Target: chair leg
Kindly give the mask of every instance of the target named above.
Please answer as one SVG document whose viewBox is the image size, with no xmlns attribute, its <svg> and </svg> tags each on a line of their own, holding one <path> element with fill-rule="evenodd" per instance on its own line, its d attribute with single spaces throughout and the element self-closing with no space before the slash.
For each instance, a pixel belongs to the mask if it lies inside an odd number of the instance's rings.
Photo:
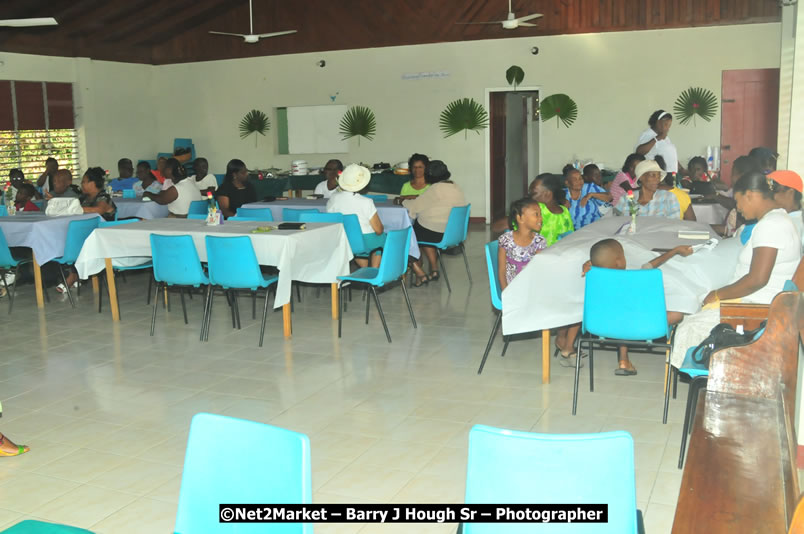
<svg viewBox="0 0 804 534">
<path fill-rule="evenodd" d="M 497 333 L 501 320 L 501 312 L 498 311 L 495 319 L 491 333 L 488 340 L 486 348 L 477 373 L 478 375 L 481 374 Z"/>
<path fill-rule="evenodd" d="M 677 389 L 679 377 L 679 373 L 677 369 L 671 366 L 671 370 L 672 369 L 674 374 L 673 381 L 673 390 L 672 395 L 673 399 L 677 399 Z"/>
<path fill-rule="evenodd" d="M 464 242 L 460 243 L 460 249 L 462 253 L 466 268 L 468 279 L 470 284 L 474 283 L 473 282 L 469 266 L 468 259 L 466 255 L 465 251 Z"/>
<path fill-rule="evenodd" d="M 414 329 L 418 327 L 415 319 L 414 314 L 409 298 L 405 283 L 404 276 L 401 281 L 401 285 L 407 306 Z"/>
<path fill-rule="evenodd" d="M 157 282 L 154 297 L 152 316 L 150 335 L 152 336 L 154 335 L 156 318 L 156 312 L 158 305 L 160 288 L 162 284 L 161 282 Z"/>
<path fill-rule="evenodd" d="M 234 306 L 234 299 L 231 291 L 224 291 L 225 294 L 229 303 L 232 320 L 232 329 L 236 328 L 235 311 Z"/>
<path fill-rule="evenodd" d="M 588 358 L 589 362 L 590 388 L 590 392 L 594 392 L 594 382 L 593 359 L 593 342 L 589 340 L 588 346 L 589 344 L 589 356 Z M 580 349 L 578 355 L 577 365 L 580 365 L 581 361 Z"/>
<path fill-rule="evenodd" d="M 152 284 L 154 280 L 153 276 L 153 272 L 151 272 L 151 276 L 149 278 L 149 286 L 148 288 L 146 304 L 150 306 L 151 292 L 152 288 Z"/>
<path fill-rule="evenodd" d="M 19 264 L 15 267 L 14 272 L 15 278 L 12 284 L 12 289 L 10 294 L 7 289 L 7 293 L 9 296 L 9 309 L 8 313 L 11 314 L 16 295 L 16 287 L 17 281 L 19 277 Z M 4 282 L 5 284 L 5 279 Z"/>
<path fill-rule="evenodd" d="M 392 342 L 391 338 L 384 315 L 382 308 L 377 295 L 376 289 L 374 286 L 370 286 L 373 297 L 380 316 L 387 339 L 390 344 Z"/>
<path fill-rule="evenodd" d="M 208 285 L 204 300 L 204 305 L 203 309 L 202 322 L 200 336 L 200 341 L 205 341 L 205 336 L 207 325 L 207 321 L 209 302 L 210 287 Z"/>
<path fill-rule="evenodd" d="M 187 326 L 188 322 L 186 306 L 184 295 L 184 290 L 181 288 L 179 288 L 179 291 L 182 308 L 183 313 L 184 321 Z"/>
<path fill-rule="evenodd" d="M 441 273 L 442 273 L 449 292 L 451 292 L 451 288 L 446 270 L 444 266 L 443 257 L 441 253 L 441 250 L 437 248 L 436 250 L 439 263 L 441 269 Z"/>
<path fill-rule="evenodd" d="M 259 343 L 259 347 L 263 347 L 263 342 L 266 322 L 268 309 L 268 305 L 270 292 L 270 286 L 265 289 L 266 292 L 264 306 L 260 335 Z M 256 300 L 256 292 L 255 290 L 253 302 L 257 301 Z"/>
<path fill-rule="evenodd" d="M 252 293 L 252 319 L 255 320 L 256 318 L 256 308 L 257 292 L 255 291 L 253 292 Z"/>
<path fill-rule="evenodd" d="M 338 338 L 341 338 L 342 330 L 342 317 L 346 307 L 344 300 L 344 287 L 339 285 L 338 289 L 339 302 L 338 325 Z"/>
<path fill-rule="evenodd" d="M 669 359 L 669 354 L 668 352 L 666 366 L 668 367 L 666 375 L 667 375 L 665 387 L 665 394 L 663 412 L 663 424 L 666 424 L 667 422 L 669 407 L 670 389 L 670 385 L 673 371 L 674 367 L 670 366 Z"/>
<path fill-rule="evenodd" d="M 300 290 L 300 287 L 298 283 L 295 284 L 296 290 L 297 300 L 300 304 L 302 301 Z"/>
<path fill-rule="evenodd" d="M 707 377 L 703 376 L 696 376 L 691 381 L 689 387 L 684 423 L 682 429 L 682 436 L 679 456 L 678 467 L 680 470 L 682 468 L 685 455 L 686 443 L 688 433 L 692 426 L 694 409 L 697 402 L 700 389 L 706 385 L 707 381 Z"/>
<path fill-rule="evenodd" d="M 368 325 L 369 323 L 369 314 L 370 298 L 368 297 L 369 289 L 370 288 L 366 287 L 364 293 L 364 298 L 366 302 L 366 309 L 365 324 Z"/>
<path fill-rule="evenodd" d="M 232 292 L 233 298 L 233 307 L 236 319 L 237 325 L 237 329 L 240 330 L 241 328 L 241 323 L 240 319 L 239 310 L 238 292 L 236 290 Z"/>
<path fill-rule="evenodd" d="M 60 273 L 70 301 L 72 308 L 76 308 L 73 296 L 72 295 L 71 290 L 67 283 L 64 273 L 63 267 L 60 266 L 59 271 Z"/>
<path fill-rule="evenodd" d="M 510 336 L 503 336 L 504 346 L 503 345 L 503 350 L 500 357 L 504 357 L 510 342 Z"/>
<path fill-rule="evenodd" d="M 214 298 L 214 288 L 210 285 L 209 305 L 207 311 L 207 320 L 206 325 L 205 336 L 204 340 L 208 341 L 209 337 L 209 333 L 211 328 L 211 311 L 213 306 Z"/>
<path fill-rule="evenodd" d="M 6 292 L 6 294 L 9 298 L 9 308 L 8 313 L 11 314 L 13 302 L 11 298 L 11 294 L 8 287 L 6 279 L 6 275 L 9 271 L 2 269 L 0 272 L 0 278 L 2 278 L 2 282 Z M 15 284 L 16 282 L 16 274 L 15 276 Z"/>
<path fill-rule="evenodd" d="M 583 340 L 579 339 L 578 343 L 578 347 L 576 357 L 576 362 L 573 393 L 572 412 L 572 416 L 576 415 L 577 407 L 577 402 L 579 390 L 580 366 L 581 353 L 581 349 L 583 344 Z M 591 352 L 590 354 L 590 361 L 591 359 Z M 591 366 L 591 360 L 590 363 Z"/>
<path fill-rule="evenodd" d="M 97 275 L 98 283 L 98 313 L 100 314 L 102 311 L 103 289 L 104 284 L 103 280 L 103 276 L 99 275 Z"/>
</svg>

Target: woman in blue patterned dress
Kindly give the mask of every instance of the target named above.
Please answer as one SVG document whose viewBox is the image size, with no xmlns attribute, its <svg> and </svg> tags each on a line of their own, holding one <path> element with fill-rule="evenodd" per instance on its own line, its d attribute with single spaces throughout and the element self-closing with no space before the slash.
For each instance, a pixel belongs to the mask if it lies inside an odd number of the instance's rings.
<svg viewBox="0 0 804 534">
<path fill-rule="evenodd" d="M 575 231 L 601 218 L 600 208 L 611 201 L 612 195 L 594 182 L 584 183 L 580 170 L 574 169 L 567 174 L 567 204 Z"/>
</svg>

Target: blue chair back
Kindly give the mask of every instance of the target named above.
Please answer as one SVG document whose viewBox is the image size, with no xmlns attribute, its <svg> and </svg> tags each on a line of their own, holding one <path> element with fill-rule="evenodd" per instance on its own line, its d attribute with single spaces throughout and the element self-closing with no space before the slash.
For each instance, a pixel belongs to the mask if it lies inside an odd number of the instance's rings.
<svg viewBox="0 0 804 534">
<path fill-rule="evenodd" d="M 366 194 L 365 197 L 371 199 L 376 202 L 387 202 L 388 200 L 388 196 L 384 194 Z"/>
<path fill-rule="evenodd" d="M 409 227 L 404 229 L 387 232 L 387 236 L 383 249 L 382 258 L 375 281 L 375 285 L 380 285 L 397 280 L 402 276 L 407 267 L 409 245 L 412 227 Z"/>
<path fill-rule="evenodd" d="M 222 185 L 225 177 L 225 174 L 214 174 L 214 175 L 216 178 L 218 186 L 219 187 Z"/>
<path fill-rule="evenodd" d="M 357 256 L 362 255 L 368 255 L 370 251 L 366 250 L 366 247 L 357 215 L 353 214 L 343 215 L 343 224 L 353 255 Z"/>
<path fill-rule="evenodd" d="M 7 268 L 16 266 L 18 262 L 12 255 L 6 239 L 4 233 L 0 229 L 0 268 Z"/>
<path fill-rule="evenodd" d="M 465 240 L 467 233 L 469 216 L 471 205 L 459 207 L 453 207 L 450 213 L 442 239 L 439 243 L 426 243 L 441 249 L 446 249 L 457 245 L 461 243 Z"/>
<path fill-rule="evenodd" d="M 98 228 L 103 228 L 117 226 L 134 223 L 141 222 L 137 219 L 124 219 L 126 220 L 105 221 L 101 220 L 98 225 Z"/>
<path fill-rule="evenodd" d="M 196 220 L 205 220 L 207 217 L 207 213 L 201 214 L 197 214 L 189 213 L 187 217 L 187 219 Z"/>
<path fill-rule="evenodd" d="M 485 249 L 489 280 L 491 301 L 496 310 L 502 310 L 501 299 L 501 287 L 498 274 L 498 269 L 499 265 L 498 258 L 499 242 L 495 240 L 486 244 Z"/>
<path fill-rule="evenodd" d="M 4 217 L 8 215 L 7 207 L 5 205 L 1 205 L 0 208 L 0 217 Z"/>
<path fill-rule="evenodd" d="M 637 518 L 633 438 L 626 432 L 620 431 L 589 434 L 541 434 L 507 430 L 480 425 L 476 425 L 470 430 L 465 500 L 467 504 L 498 503 L 591 504 L 608 503 L 608 523 L 595 525 L 581 530 L 598 533 L 637 534 Z M 462 526 L 464 534 L 495 534 L 509 532 L 526 532 L 533 528 L 523 524 L 467 523 Z M 538 525 L 538 533 L 566 533 L 574 530 L 566 524 L 545 523 Z"/>
<path fill-rule="evenodd" d="M 125 189 L 123 190 L 122 191 L 122 198 L 131 199 L 137 198 L 136 192 L 132 189 Z"/>
<path fill-rule="evenodd" d="M 33 200 L 32 198 L 31 202 L 41 211 L 44 209 L 45 205 L 45 200 Z"/>
<path fill-rule="evenodd" d="M 164 282 L 170 285 L 182 285 L 198 287 L 210 283 L 204 274 L 192 237 L 188 235 L 165 235 L 151 234 L 150 238 L 153 266 L 154 279 L 159 282 Z"/>
<path fill-rule="evenodd" d="M 217 236 L 205 236 L 209 278 L 211 283 L 227 289 L 238 288 L 247 288 L 253 291 L 259 288 L 267 286 L 265 279 L 261 273 L 258 261 L 250 238 L 246 236 L 223 237 Z"/>
<path fill-rule="evenodd" d="M 209 204 L 207 200 L 199 200 L 191 202 L 188 210 L 188 214 L 202 214 L 206 216 L 209 208 Z"/>
<path fill-rule="evenodd" d="M 628 340 L 655 340 L 669 335 L 662 272 L 658 269 L 617 270 L 593 267 L 586 275 L 583 318 L 583 328 L 585 332 L 604 337 Z M 622 288 L 620 292 L 613 293 L 613 288 Z"/>
<path fill-rule="evenodd" d="M 282 211 L 282 220 L 286 222 L 299 222 L 299 218 L 302 213 L 317 213 L 321 212 L 317 209 L 302 209 L 284 208 Z"/>
<path fill-rule="evenodd" d="M 270 208 L 258 208 L 250 209 L 241 207 L 237 209 L 236 214 L 238 220 L 272 221 L 274 221 L 272 212 Z"/>
<path fill-rule="evenodd" d="M 300 222 L 323 223 L 343 223 L 344 218 L 343 214 L 334 212 L 332 213 L 322 213 L 304 213 L 300 214 L 299 219 Z"/>
<path fill-rule="evenodd" d="M 191 156 L 190 161 L 196 160 L 196 155 L 193 142 L 191 138 L 174 138 L 174 153 L 176 148 L 189 148 L 191 151 Z"/>
<path fill-rule="evenodd" d="M 74 264 L 81 250 L 85 241 L 94 230 L 99 227 L 100 217 L 93 217 L 89 219 L 77 220 L 69 222 L 63 256 L 52 260 L 58 263 L 66 265 Z"/>
<path fill-rule="evenodd" d="M 289 523 L 276 523 L 258 528 L 219 522 L 218 505 L 224 503 L 310 504 L 312 500 L 312 489 L 310 443 L 306 435 L 265 424 L 218 415 L 199 413 L 193 417 L 186 452 L 175 527 L 175 532 L 187 534 L 197 533 L 214 534 L 251 531 L 267 531 L 280 534 L 313 534 L 312 524 Z M 211 446 L 222 436 L 237 444 L 237 454 L 222 454 Z"/>
</svg>

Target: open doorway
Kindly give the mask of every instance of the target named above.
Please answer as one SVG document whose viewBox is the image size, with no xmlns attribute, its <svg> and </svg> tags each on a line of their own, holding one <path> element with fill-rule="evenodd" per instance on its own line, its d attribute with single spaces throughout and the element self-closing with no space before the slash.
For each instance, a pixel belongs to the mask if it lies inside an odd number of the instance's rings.
<svg viewBox="0 0 804 534">
<path fill-rule="evenodd" d="M 530 87 L 513 90 L 509 88 L 487 90 L 487 104 L 490 111 L 490 122 L 486 144 L 487 162 L 487 201 L 486 220 L 490 223 L 505 217 L 508 207 L 514 201 L 526 195 L 529 181 L 539 173 L 539 89 Z"/>
</svg>

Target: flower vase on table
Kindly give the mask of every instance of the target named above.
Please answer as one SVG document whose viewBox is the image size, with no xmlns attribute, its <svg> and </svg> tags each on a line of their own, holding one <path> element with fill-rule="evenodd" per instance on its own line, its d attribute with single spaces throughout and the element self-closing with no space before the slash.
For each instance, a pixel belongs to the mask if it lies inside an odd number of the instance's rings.
<svg viewBox="0 0 804 534">
<path fill-rule="evenodd" d="M 636 234 L 636 223 L 637 215 L 639 210 L 639 206 L 634 196 L 633 191 L 628 191 L 627 194 L 629 213 L 631 217 L 631 221 L 628 230 L 628 234 Z"/>
<path fill-rule="evenodd" d="M 222 224 L 222 213 L 217 209 L 217 205 L 210 191 L 207 194 L 207 199 L 209 204 L 208 211 L 208 215 L 206 219 L 206 224 L 209 226 L 214 226 Z"/>
</svg>

